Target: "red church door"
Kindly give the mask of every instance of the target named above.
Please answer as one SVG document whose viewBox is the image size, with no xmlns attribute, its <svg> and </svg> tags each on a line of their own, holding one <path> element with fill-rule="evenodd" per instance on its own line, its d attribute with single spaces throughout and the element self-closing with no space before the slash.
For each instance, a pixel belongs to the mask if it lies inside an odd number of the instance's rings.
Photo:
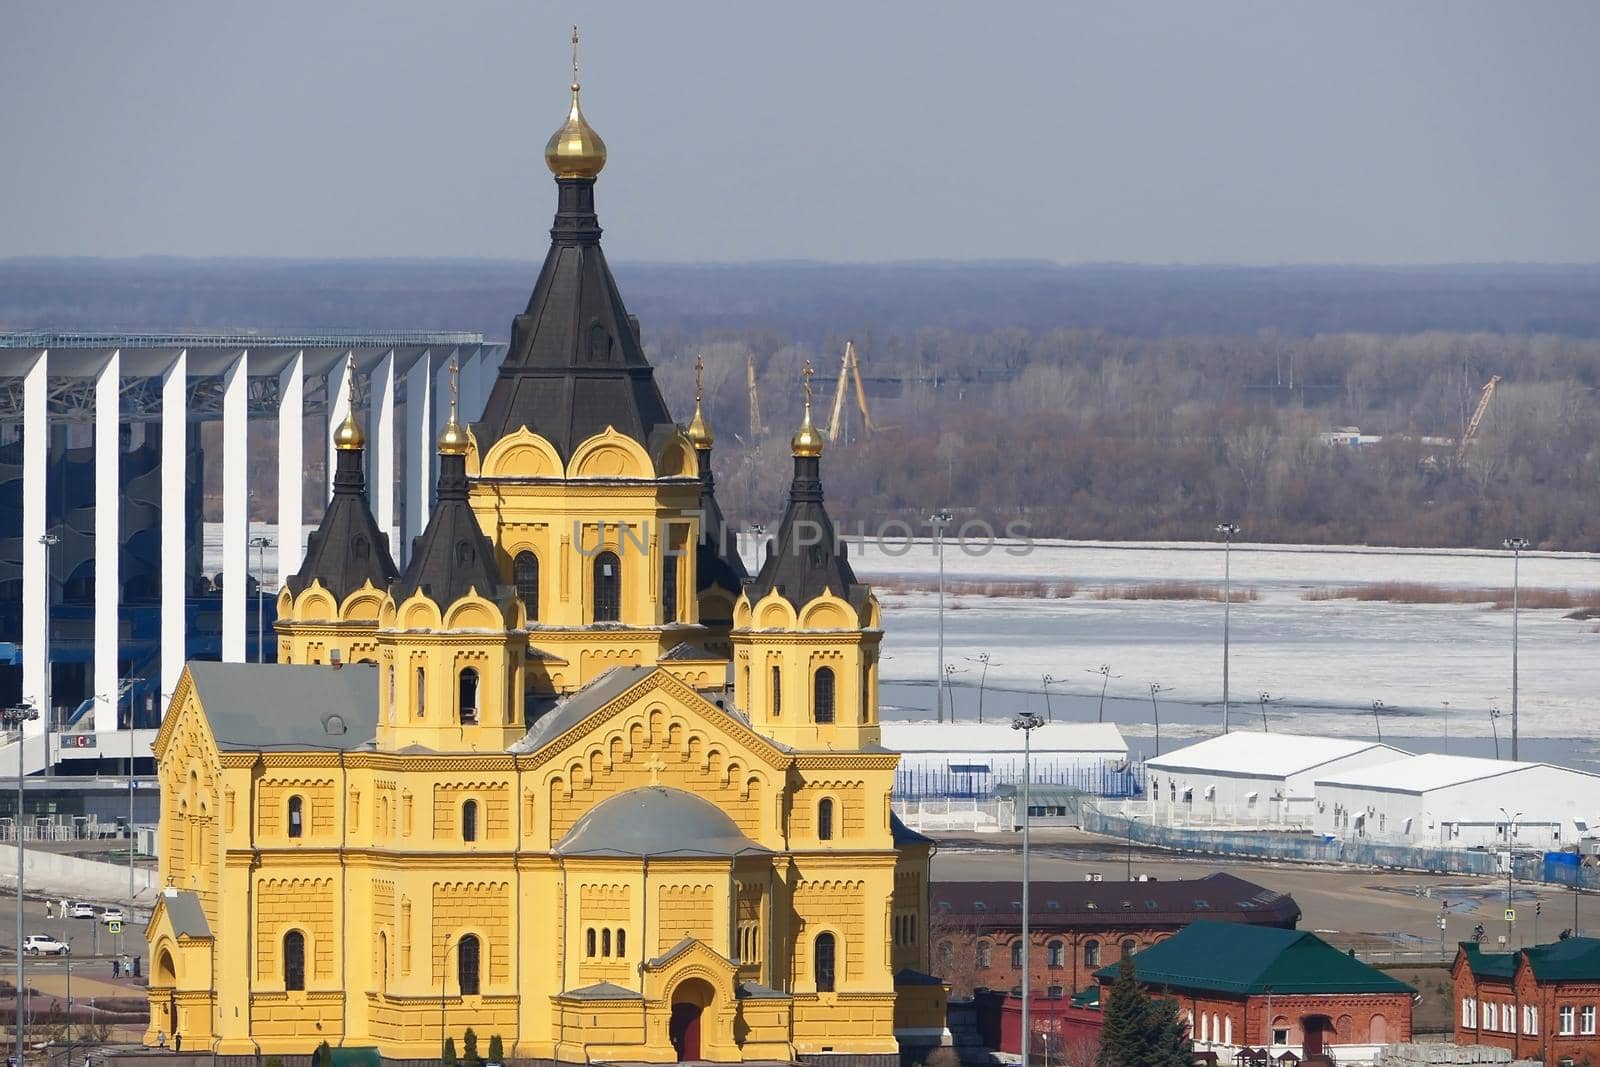
<svg viewBox="0 0 1600 1067">
<path fill-rule="evenodd" d="M 688 1062 L 700 1060 L 700 1024 L 703 1008 L 696 1004 L 679 1002 L 673 1005 L 669 1028 L 669 1036 L 679 1062 Z"/>
</svg>

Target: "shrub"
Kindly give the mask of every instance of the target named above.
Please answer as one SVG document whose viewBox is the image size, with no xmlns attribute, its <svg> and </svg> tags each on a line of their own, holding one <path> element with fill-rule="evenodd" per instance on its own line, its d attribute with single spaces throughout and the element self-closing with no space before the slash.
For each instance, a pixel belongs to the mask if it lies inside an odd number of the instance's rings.
<svg viewBox="0 0 1600 1067">
<path fill-rule="evenodd" d="M 504 1062 L 504 1055 L 502 1038 L 497 1034 L 491 1036 L 489 1041 L 487 1058 L 490 1063 L 500 1064 Z"/>
<path fill-rule="evenodd" d="M 458 1061 L 455 1043 L 453 1037 L 447 1036 L 444 1044 L 442 1060 L 443 1064 L 447 1067 L 457 1067 Z"/>
<path fill-rule="evenodd" d="M 478 1040 L 474 1029 L 469 1027 L 465 1032 L 463 1039 L 462 1062 L 465 1067 L 481 1067 L 483 1061 L 478 1051 Z"/>
</svg>

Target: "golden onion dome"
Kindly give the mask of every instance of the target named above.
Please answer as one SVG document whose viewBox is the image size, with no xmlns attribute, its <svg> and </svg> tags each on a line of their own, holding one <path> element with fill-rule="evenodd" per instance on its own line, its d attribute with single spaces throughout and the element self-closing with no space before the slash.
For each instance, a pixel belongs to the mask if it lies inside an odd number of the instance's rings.
<svg viewBox="0 0 1600 1067">
<path fill-rule="evenodd" d="M 594 179 L 604 167 L 608 155 L 604 142 L 582 115 L 579 98 L 579 85 L 575 79 L 571 87 L 572 95 L 571 106 L 566 121 L 548 140 L 545 151 L 547 165 L 557 179 Z"/>
<path fill-rule="evenodd" d="M 468 440 L 466 431 L 457 421 L 458 365 L 453 359 L 450 368 L 451 378 L 450 382 L 451 400 L 448 420 L 438 439 L 437 449 L 438 455 L 465 455 L 468 450 Z"/>
<path fill-rule="evenodd" d="M 805 406 L 803 422 L 791 440 L 792 454 L 797 457 L 816 457 L 821 455 L 825 439 L 821 431 L 813 425 L 811 406 L 808 398 Z"/>
<path fill-rule="evenodd" d="M 365 445 L 365 437 L 364 432 L 355 417 L 352 409 L 336 429 L 334 435 L 334 447 L 338 450 L 356 450 L 363 449 Z"/>
<path fill-rule="evenodd" d="M 687 428 L 687 435 L 694 446 L 700 450 L 710 450 L 715 443 L 715 435 L 708 421 L 704 418 L 700 404 L 697 400 L 693 417 Z"/>
</svg>

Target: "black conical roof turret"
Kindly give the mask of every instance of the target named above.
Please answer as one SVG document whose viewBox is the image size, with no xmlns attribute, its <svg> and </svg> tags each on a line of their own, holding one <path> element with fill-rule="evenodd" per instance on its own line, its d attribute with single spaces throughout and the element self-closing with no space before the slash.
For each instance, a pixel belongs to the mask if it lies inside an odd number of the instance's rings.
<svg viewBox="0 0 1600 1067">
<path fill-rule="evenodd" d="M 504 589 L 492 544 L 486 538 L 468 501 L 468 483 L 466 473 L 466 438 L 456 419 L 455 369 L 452 365 L 452 394 L 450 418 L 439 440 L 439 475 L 436 503 L 424 532 L 414 540 L 411 557 L 405 572 L 393 591 L 398 604 L 420 590 L 443 609 L 472 591 L 496 603 L 511 595 L 509 589 Z"/>
<path fill-rule="evenodd" d="M 350 413 L 335 433 L 336 462 L 331 500 L 316 530 L 311 533 L 301 568 L 284 583 L 295 597 L 317 580 L 340 601 L 369 581 L 378 590 L 386 589 L 400 574 L 390 551 L 388 534 L 380 530 L 368 504 L 363 467 L 365 438 L 354 416 L 354 376 L 352 364 L 350 376 L 352 393 Z"/>
</svg>

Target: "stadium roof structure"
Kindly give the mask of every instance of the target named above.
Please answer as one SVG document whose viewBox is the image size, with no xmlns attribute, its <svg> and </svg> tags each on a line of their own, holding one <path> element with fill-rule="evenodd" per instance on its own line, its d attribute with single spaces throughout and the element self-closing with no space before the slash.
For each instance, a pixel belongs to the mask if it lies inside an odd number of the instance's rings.
<svg viewBox="0 0 1600 1067">
<path fill-rule="evenodd" d="M 882 721 L 881 730 L 885 746 L 901 753 L 972 753 L 1023 752 L 1024 744 L 1022 733 L 1012 729 L 1007 719 L 983 723 L 937 723 L 929 721 Z M 1117 759 L 1127 758 L 1127 745 L 1117 726 L 1111 723 L 1048 723 L 1032 732 L 1030 741 L 1033 754 L 1066 752 L 1101 755 Z"/>
<path fill-rule="evenodd" d="M 1411 755 L 1403 750 L 1368 740 L 1246 731 L 1232 731 L 1147 760 L 1145 765 L 1152 770 L 1210 772 L 1268 778 L 1285 778 L 1310 771 L 1334 761 L 1377 750 L 1387 750 L 1397 761 Z"/>
</svg>

